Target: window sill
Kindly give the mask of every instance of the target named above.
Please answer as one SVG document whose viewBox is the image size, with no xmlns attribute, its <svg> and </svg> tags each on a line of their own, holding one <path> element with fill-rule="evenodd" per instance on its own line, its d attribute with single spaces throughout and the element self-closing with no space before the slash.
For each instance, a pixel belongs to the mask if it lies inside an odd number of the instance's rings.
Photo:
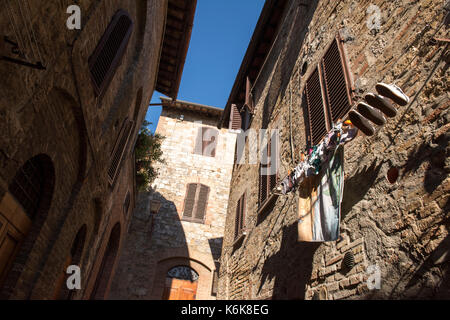
<svg viewBox="0 0 450 320">
<path fill-rule="evenodd" d="M 271 201 L 276 201 L 278 194 L 276 194 L 272 192 L 269 196 L 262 204 L 258 209 L 257 211 L 257 215 L 259 215 L 264 212 L 267 207 L 273 202 Z"/>
<path fill-rule="evenodd" d="M 247 234 L 247 231 L 246 230 L 242 230 L 235 238 L 233 242 L 233 246 L 234 246 L 242 240 L 244 239 Z"/>
<path fill-rule="evenodd" d="M 204 224 L 204 220 L 202 219 L 198 219 L 192 218 L 182 217 L 181 221 L 189 222 L 194 223 Z"/>
</svg>

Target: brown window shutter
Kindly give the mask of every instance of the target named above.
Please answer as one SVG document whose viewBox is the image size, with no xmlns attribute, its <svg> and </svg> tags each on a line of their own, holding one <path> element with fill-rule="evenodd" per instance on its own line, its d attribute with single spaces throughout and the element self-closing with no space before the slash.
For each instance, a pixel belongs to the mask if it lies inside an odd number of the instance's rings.
<svg viewBox="0 0 450 320">
<path fill-rule="evenodd" d="M 270 166 L 275 166 L 275 171 L 276 173 L 270 175 L 267 182 L 268 184 L 268 193 L 270 193 L 277 183 L 278 161 L 277 157 L 275 155 L 275 159 L 272 159 L 272 153 L 276 151 L 272 151 L 272 136 L 269 140 L 268 145 L 268 155 L 270 158 Z M 277 148 L 277 143 L 276 139 L 274 139 L 275 149 Z"/>
<path fill-rule="evenodd" d="M 268 176 L 262 173 L 263 168 L 266 168 L 262 165 L 260 165 L 260 172 L 259 183 L 260 197 L 259 204 L 261 205 L 267 198 L 267 180 Z"/>
<path fill-rule="evenodd" d="M 305 92 L 307 105 L 308 116 L 309 126 L 311 141 L 313 145 L 318 144 L 328 131 L 327 128 L 326 118 L 320 78 L 319 70 L 317 67 L 306 82 Z"/>
<path fill-rule="evenodd" d="M 245 229 L 246 209 L 246 201 L 247 201 L 246 197 L 246 193 L 245 191 L 241 198 L 241 204 L 240 221 L 240 231 L 244 230 Z"/>
<path fill-rule="evenodd" d="M 108 176 L 110 185 L 114 184 L 120 170 L 120 166 L 123 158 L 124 158 L 127 147 L 131 134 L 133 130 L 134 122 L 128 119 L 126 119 L 123 124 L 114 148 L 112 154 L 111 153 L 110 165 L 108 169 Z"/>
<path fill-rule="evenodd" d="M 193 212 L 195 204 L 196 199 L 197 185 L 198 184 L 188 184 L 187 189 L 185 200 L 183 216 L 184 217 L 192 218 L 193 216 Z"/>
<path fill-rule="evenodd" d="M 322 60 L 325 89 L 326 94 L 332 121 L 334 123 L 341 119 L 350 111 L 352 101 L 350 90 L 346 76 L 346 64 L 342 61 L 345 61 L 344 53 L 340 45 L 339 38 L 336 38 L 326 52 Z"/>
<path fill-rule="evenodd" d="M 253 98 L 251 92 L 252 84 L 249 78 L 250 77 L 246 77 L 246 89 L 245 100 L 245 104 L 248 108 L 250 112 L 253 112 L 254 107 Z"/>
<path fill-rule="evenodd" d="M 236 104 L 232 104 L 231 106 L 230 117 L 230 126 L 229 124 L 230 129 L 236 130 L 241 128 L 242 124 L 241 116 L 237 106 Z"/>
<path fill-rule="evenodd" d="M 98 96 L 102 96 L 112 79 L 117 68 L 120 64 L 133 30 L 133 21 L 127 12 L 123 10 L 119 10 L 114 16 L 111 21 L 93 53 L 90 57 L 88 61 L 91 77 L 93 83 L 95 94 Z"/>
<path fill-rule="evenodd" d="M 235 238 L 237 238 L 239 234 L 240 220 L 241 201 L 241 200 L 242 199 L 239 199 L 236 207 L 235 224 Z"/>
<path fill-rule="evenodd" d="M 207 204 L 208 200 L 209 192 L 209 187 L 208 187 L 204 185 L 200 184 L 197 188 L 198 195 L 197 198 L 196 208 L 194 216 L 195 219 L 203 221 L 206 213 Z"/>
</svg>

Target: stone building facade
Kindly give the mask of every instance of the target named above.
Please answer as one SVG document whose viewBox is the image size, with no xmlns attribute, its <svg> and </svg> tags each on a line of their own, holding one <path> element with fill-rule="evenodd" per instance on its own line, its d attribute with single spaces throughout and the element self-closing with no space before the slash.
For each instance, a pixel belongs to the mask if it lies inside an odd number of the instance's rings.
<svg viewBox="0 0 450 320">
<path fill-rule="evenodd" d="M 205 300 L 216 299 L 218 263 L 220 259 L 235 145 L 235 133 L 225 128 L 218 130 L 217 123 L 223 111 L 217 108 L 181 101 L 174 101 L 162 98 L 163 109 L 155 132 L 165 137 L 161 147 L 165 163 L 158 165 L 158 176 L 152 185 L 151 191 L 139 194 L 138 203 L 132 221 L 111 293 L 111 299 L 195 299 Z M 194 276 L 188 279 L 171 275 L 175 271 L 184 269 L 193 272 Z M 155 200 L 160 204 L 159 212 L 153 212 L 150 207 Z M 187 288 L 183 287 L 183 279 Z"/>
<path fill-rule="evenodd" d="M 106 299 L 136 200 L 135 175 L 133 145 L 155 88 L 172 97 L 176 97 L 190 37 L 196 1 L 149 0 L 77 1 L 78 9 L 67 10 L 74 1 L 3 1 L 0 16 L 1 37 L 0 42 L 0 210 L 0 299 Z M 69 291 L 66 287 L 66 269 L 68 265 L 80 266 L 81 289 Z M 80 29 L 69 29 L 66 25 L 67 19 L 77 12 L 81 14 Z"/>
<path fill-rule="evenodd" d="M 391 118 L 370 137 L 361 133 L 344 147 L 345 182 L 340 218 L 340 240 L 328 242 L 298 242 L 299 213 L 301 203 L 311 195 L 311 181 L 300 184 L 294 192 L 283 195 L 271 190 L 265 197 L 268 201 L 261 204 L 260 164 L 235 164 L 232 176 L 219 278 L 219 299 L 369 299 L 450 298 L 449 257 L 449 125 L 449 58 L 448 31 L 450 3 L 446 1 L 323 0 L 319 1 L 273 1 L 267 0 L 232 90 L 219 127 L 249 128 L 258 133 L 260 128 L 279 129 L 278 183 L 301 161 L 301 152 L 306 151 L 311 130 L 318 129 L 309 124 L 307 98 L 304 93 L 306 84 L 324 63 L 323 58 L 334 41 L 341 47 L 336 63 L 348 71 L 345 78 L 352 107 L 367 94 L 374 91 L 377 82 L 395 83 L 411 98 L 408 106 L 397 106 L 397 116 Z M 353 255 L 353 266 L 344 272 L 344 257 Z M 256 147 L 247 141 L 244 150 L 253 151 Z M 244 223 L 235 217 L 244 210 Z M 245 193 L 243 210 L 240 201 Z"/>
</svg>

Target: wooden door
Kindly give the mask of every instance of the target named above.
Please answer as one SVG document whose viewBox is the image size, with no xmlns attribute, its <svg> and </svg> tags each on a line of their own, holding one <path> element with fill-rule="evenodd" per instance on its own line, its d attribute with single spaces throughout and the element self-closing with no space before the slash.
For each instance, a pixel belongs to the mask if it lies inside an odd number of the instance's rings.
<svg viewBox="0 0 450 320">
<path fill-rule="evenodd" d="M 10 193 L 6 193 L 0 203 L 0 287 L 2 286 L 11 267 L 15 257 L 23 240 L 31 227 L 31 219 L 26 214 L 21 206 L 20 206 Z"/>
<path fill-rule="evenodd" d="M 197 281 L 183 280 L 172 278 L 166 278 L 166 284 L 163 296 L 163 300 L 195 300 L 196 298 L 197 285 Z"/>
</svg>

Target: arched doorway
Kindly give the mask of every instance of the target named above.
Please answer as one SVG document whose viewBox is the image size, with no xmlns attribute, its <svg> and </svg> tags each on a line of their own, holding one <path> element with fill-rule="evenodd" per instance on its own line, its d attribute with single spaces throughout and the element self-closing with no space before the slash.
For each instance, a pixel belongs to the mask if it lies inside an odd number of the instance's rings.
<svg viewBox="0 0 450 320">
<path fill-rule="evenodd" d="M 90 298 L 96 300 L 104 299 L 113 268 L 117 255 L 120 243 L 120 232 L 121 228 L 118 222 L 112 229 L 103 259 L 96 280 L 93 291 L 92 292 Z"/>
<path fill-rule="evenodd" d="M 58 279 L 55 287 L 53 299 L 66 300 L 71 300 L 75 294 L 75 290 L 69 290 L 67 287 L 66 282 L 68 275 L 66 272 L 67 268 L 71 265 L 76 265 L 80 267 L 80 264 L 85 241 L 87 228 L 85 223 L 79 230 L 76 235 L 71 248 L 70 252 L 66 258 L 61 274 Z"/>
<path fill-rule="evenodd" d="M 195 300 L 197 291 L 198 281 L 199 276 L 197 272 L 191 268 L 187 266 L 177 266 L 172 268 L 167 272 L 164 292 L 163 295 L 163 300 Z"/>
<path fill-rule="evenodd" d="M 29 253 L 40 231 L 41 226 L 45 220 L 52 198 L 55 178 L 53 164 L 50 158 L 46 155 L 41 154 L 34 157 L 27 161 L 17 172 L 9 187 L 9 189 L 0 201 L 0 289 L 8 288 L 7 291 L 11 291 L 15 284 L 26 261 Z M 20 267 L 12 269 L 13 263 L 20 255 Z M 8 295 L 10 292 L 4 294 Z"/>
</svg>

